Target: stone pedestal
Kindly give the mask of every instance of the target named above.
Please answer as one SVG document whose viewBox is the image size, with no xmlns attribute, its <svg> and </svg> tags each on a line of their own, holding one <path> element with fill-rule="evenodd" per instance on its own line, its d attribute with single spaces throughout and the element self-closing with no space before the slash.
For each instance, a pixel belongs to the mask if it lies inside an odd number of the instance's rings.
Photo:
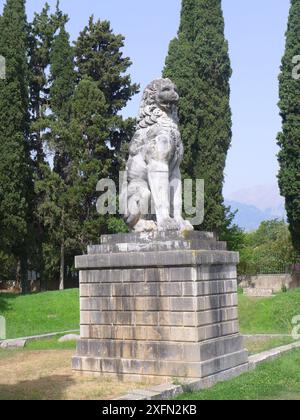
<svg viewBox="0 0 300 420">
<path fill-rule="evenodd" d="M 237 301 L 237 272 L 238 254 L 226 251 L 226 243 L 218 242 L 211 233 L 193 232 L 182 234 L 175 232 L 102 236 L 100 245 L 89 247 L 88 255 L 76 257 L 76 266 L 80 271 L 80 293 L 81 339 L 78 343 L 77 352 L 72 361 L 72 367 L 76 371 L 116 377 L 121 380 L 132 380 L 152 383 L 188 379 L 204 378 L 239 367 L 248 366 L 248 355 L 243 346 L 243 340 L 239 332 Z"/>
</svg>

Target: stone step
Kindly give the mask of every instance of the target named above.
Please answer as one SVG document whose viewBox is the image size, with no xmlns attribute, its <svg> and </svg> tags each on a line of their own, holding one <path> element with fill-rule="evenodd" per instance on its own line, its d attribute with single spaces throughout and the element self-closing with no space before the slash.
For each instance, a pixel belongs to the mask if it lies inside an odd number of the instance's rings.
<svg viewBox="0 0 300 420">
<path fill-rule="evenodd" d="M 211 340 L 204 343 L 182 343 L 151 341 L 130 341 L 83 339 L 78 343 L 77 350 L 77 356 L 92 357 L 135 359 L 141 359 L 147 354 L 147 360 L 157 360 L 195 362 L 202 362 L 241 351 L 243 350 L 243 338 L 237 334 L 231 336 L 223 337 Z"/>
<path fill-rule="evenodd" d="M 188 363 L 183 360 L 178 362 L 161 360 L 133 359 L 108 358 L 96 357 L 91 358 L 89 357 L 75 356 L 72 360 L 72 366 L 75 371 L 88 372 L 98 372 L 101 374 L 112 374 L 118 372 L 118 378 L 126 378 L 126 375 L 133 375 L 160 376 L 173 378 L 203 378 L 244 364 L 248 362 L 248 355 L 244 350 L 203 362 L 197 363 Z"/>
<path fill-rule="evenodd" d="M 239 263 L 239 254 L 234 252 L 215 250 L 172 250 L 174 251 L 138 252 L 125 252 L 106 254 L 99 254 L 87 255 L 75 257 L 75 267 L 80 270 L 101 270 L 110 268 L 119 269 L 139 268 L 168 267 L 182 267 L 208 265 L 212 266 L 221 265 L 233 265 Z"/>
<path fill-rule="evenodd" d="M 133 233 L 122 234 L 108 235 L 101 235 L 101 244 L 107 244 L 130 243 L 149 243 L 154 242 L 163 241 L 186 240 L 216 240 L 215 234 L 210 232 L 202 232 L 194 231 L 190 232 L 188 231 L 184 232 L 174 231 L 160 232 L 155 232 Z"/>
<path fill-rule="evenodd" d="M 214 240 L 181 240 L 165 241 L 157 241 L 149 243 L 142 242 L 138 243 L 134 242 L 126 242 L 88 246 L 88 254 L 91 255 L 104 254 L 108 254 L 124 252 L 151 252 L 162 251 L 185 250 L 218 250 L 225 251 L 227 248 L 226 242 L 218 242 Z"/>
</svg>

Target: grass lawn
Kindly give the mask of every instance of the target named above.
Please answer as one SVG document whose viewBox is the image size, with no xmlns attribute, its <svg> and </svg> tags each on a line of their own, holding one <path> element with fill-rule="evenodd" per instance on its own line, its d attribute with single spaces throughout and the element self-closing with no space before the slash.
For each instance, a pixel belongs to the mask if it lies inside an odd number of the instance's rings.
<svg viewBox="0 0 300 420">
<path fill-rule="evenodd" d="M 7 338 L 13 338 L 36 335 L 47 333 L 79 329 L 79 293 L 78 289 L 74 289 L 65 291 L 49 292 L 24 296 L 20 295 L 12 295 L 0 294 L 0 314 L 6 318 Z"/>
<path fill-rule="evenodd" d="M 6 318 L 7 330 L 7 338 L 12 338 L 77 329 L 79 328 L 79 294 L 78 289 L 73 289 L 60 292 L 49 292 L 24 296 L 0 294 L 0 314 Z M 244 334 L 287 334 L 291 332 L 292 326 L 291 322 L 293 317 L 300 314 L 300 289 L 292 290 L 287 293 L 281 293 L 271 298 L 250 298 L 240 294 L 239 297 L 239 309 L 241 332 Z"/>
<path fill-rule="evenodd" d="M 190 401 L 195 400 L 300 400 L 300 350 L 297 349 L 285 355 L 274 361 L 265 363 L 257 367 L 256 370 L 245 374 L 235 379 L 217 385 L 211 389 L 195 393 L 188 393 L 176 398 L 179 400 L 186 400 Z"/>
<path fill-rule="evenodd" d="M 280 293 L 271 298 L 250 298 L 243 295 L 239 295 L 239 313 L 241 332 L 245 334 L 286 334 L 291 333 L 292 327 L 292 321 L 293 317 L 300 314 L 300 289 L 294 289 L 296 290 L 291 290 L 287 293 Z"/>
<path fill-rule="evenodd" d="M 294 339 L 290 336 L 291 337 L 268 338 L 270 337 L 250 337 L 245 338 L 244 342 L 245 346 L 249 353 L 249 355 L 251 355 L 259 353 L 273 349 L 279 347 L 294 343 Z"/>
</svg>

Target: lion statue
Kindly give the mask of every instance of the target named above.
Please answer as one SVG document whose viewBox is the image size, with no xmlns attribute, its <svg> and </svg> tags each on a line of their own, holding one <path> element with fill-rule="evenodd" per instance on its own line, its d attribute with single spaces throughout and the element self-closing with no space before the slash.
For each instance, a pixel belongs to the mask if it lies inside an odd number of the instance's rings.
<svg viewBox="0 0 300 420">
<path fill-rule="evenodd" d="M 193 230 L 193 226 L 182 218 L 182 186 L 180 168 L 184 151 L 179 130 L 177 108 L 179 97 L 176 87 L 170 79 L 158 79 L 149 84 L 144 92 L 139 113 L 137 130 L 130 144 L 129 151 L 129 157 L 126 168 L 127 176 L 126 187 L 122 193 L 122 198 L 126 203 L 125 220 L 129 227 L 136 232 L 178 230 Z"/>
</svg>

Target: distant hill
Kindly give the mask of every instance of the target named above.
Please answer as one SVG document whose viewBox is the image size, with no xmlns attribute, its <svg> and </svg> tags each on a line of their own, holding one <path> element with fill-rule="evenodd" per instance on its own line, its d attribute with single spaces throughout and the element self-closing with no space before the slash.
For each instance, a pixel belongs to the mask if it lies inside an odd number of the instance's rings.
<svg viewBox="0 0 300 420">
<path fill-rule="evenodd" d="M 225 201 L 227 206 L 231 206 L 232 211 L 238 210 L 235 220 L 235 223 L 246 230 L 253 230 L 258 228 L 262 221 L 278 218 L 281 219 L 286 219 L 286 214 L 284 204 L 284 200 L 280 195 L 278 186 L 274 184 L 275 185 L 257 186 L 238 191 L 227 196 Z"/>
<path fill-rule="evenodd" d="M 230 206 L 232 211 L 239 210 L 235 218 L 234 223 L 246 230 L 249 231 L 257 229 L 262 222 L 267 220 L 271 220 L 277 218 L 284 218 L 284 215 L 279 216 L 278 214 L 274 214 L 271 210 L 267 210 L 263 211 L 252 205 L 249 205 L 232 201 L 226 200 L 225 202 L 226 206 Z"/>
</svg>

